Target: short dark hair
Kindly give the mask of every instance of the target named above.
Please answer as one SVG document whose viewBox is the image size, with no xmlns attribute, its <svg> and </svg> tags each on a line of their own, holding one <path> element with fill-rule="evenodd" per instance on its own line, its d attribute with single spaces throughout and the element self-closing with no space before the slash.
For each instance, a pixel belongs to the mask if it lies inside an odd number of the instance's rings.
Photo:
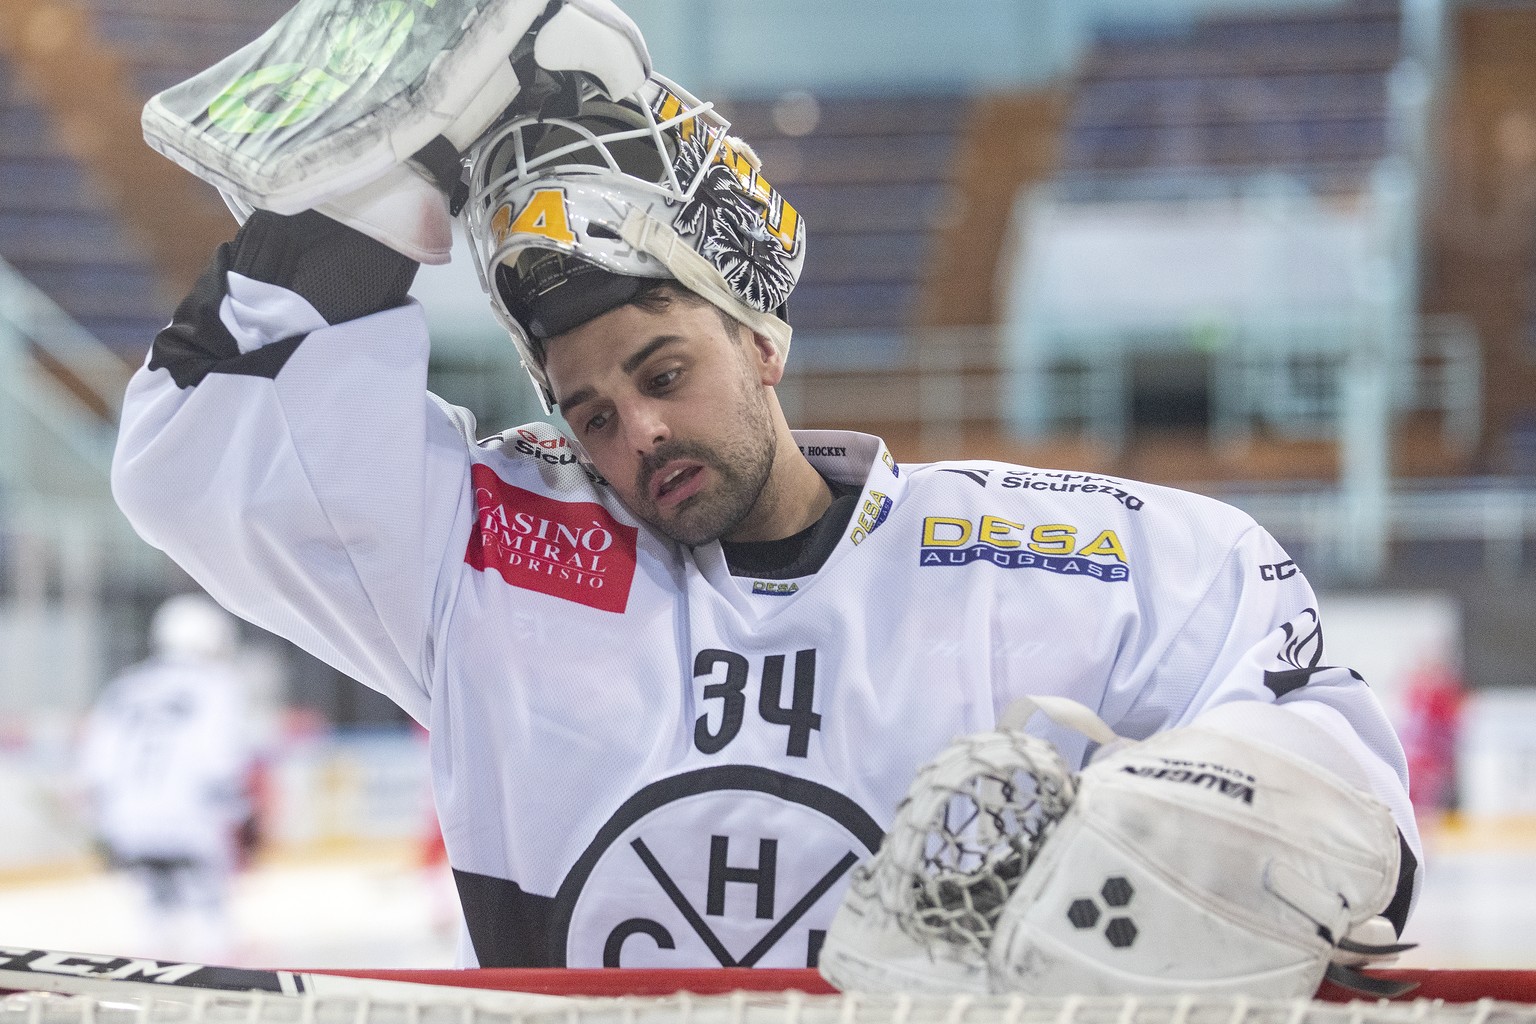
<svg viewBox="0 0 1536 1024">
<path fill-rule="evenodd" d="M 727 334 L 734 337 L 742 323 L 723 309 L 672 279 L 646 279 L 637 293 L 625 304 L 635 306 L 649 313 L 660 313 L 665 311 L 674 299 L 690 306 L 711 306 L 720 319 Z"/>
<path fill-rule="evenodd" d="M 674 280 L 665 278 L 644 279 L 635 294 L 621 305 L 632 305 L 648 313 L 657 314 L 665 312 L 674 301 L 690 306 L 708 306 L 714 309 L 728 337 L 735 339 L 742 323 L 723 309 Z M 530 338 L 529 342 L 540 368 L 544 369 L 547 362 L 547 340 Z"/>
</svg>

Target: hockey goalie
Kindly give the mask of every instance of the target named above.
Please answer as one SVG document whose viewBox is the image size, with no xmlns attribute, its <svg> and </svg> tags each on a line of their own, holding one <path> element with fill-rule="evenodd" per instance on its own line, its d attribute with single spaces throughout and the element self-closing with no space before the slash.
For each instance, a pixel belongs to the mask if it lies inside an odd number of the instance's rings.
<svg viewBox="0 0 1536 1024">
<path fill-rule="evenodd" d="M 907 464 L 879 438 L 849 430 L 792 430 L 777 394 L 790 352 L 790 300 L 808 256 L 808 222 L 720 110 L 653 71 L 636 26 L 607 0 L 304 0 L 263 40 L 150 102 L 143 123 L 153 146 L 222 190 L 243 224 L 209 266 L 130 384 L 113 472 L 114 493 L 133 525 L 227 607 L 392 698 L 429 731 L 436 806 L 465 917 L 464 966 L 822 967 L 841 986 L 1041 992 L 1186 989 L 1297 993 L 1392 950 L 1412 902 L 1418 856 L 1401 750 L 1364 680 L 1325 660 L 1316 595 L 1273 536 L 1235 507 L 1166 486 L 975 459 Z M 482 434 L 472 415 L 426 392 L 430 339 L 410 285 L 419 263 L 444 260 L 459 217 L 487 297 L 554 418 Z M 1060 716 L 1006 719 L 1021 698 Z M 1101 723 L 1052 702 L 1070 697 Z"/>
</svg>

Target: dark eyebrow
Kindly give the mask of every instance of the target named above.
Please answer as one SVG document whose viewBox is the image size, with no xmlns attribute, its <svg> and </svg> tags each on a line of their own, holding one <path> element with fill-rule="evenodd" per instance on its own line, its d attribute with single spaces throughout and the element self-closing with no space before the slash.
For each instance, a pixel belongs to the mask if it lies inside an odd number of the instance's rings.
<svg viewBox="0 0 1536 1024">
<path fill-rule="evenodd" d="M 666 346 L 683 340 L 679 335 L 663 335 L 656 338 L 632 355 L 621 364 L 621 368 L 626 375 L 631 374 L 657 351 Z"/>
<path fill-rule="evenodd" d="M 634 353 L 621 364 L 621 371 L 627 375 L 634 373 L 643 363 L 658 351 L 669 345 L 683 341 L 681 336 L 668 334 L 659 336 Z M 563 413 L 575 408 L 593 399 L 596 395 L 595 389 L 587 387 L 579 389 L 558 403 Z"/>
</svg>

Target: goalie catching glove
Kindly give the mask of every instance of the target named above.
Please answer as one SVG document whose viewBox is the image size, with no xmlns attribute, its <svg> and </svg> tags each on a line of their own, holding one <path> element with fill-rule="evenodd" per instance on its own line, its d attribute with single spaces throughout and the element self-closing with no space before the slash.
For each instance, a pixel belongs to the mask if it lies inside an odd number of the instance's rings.
<svg viewBox="0 0 1536 1024">
<path fill-rule="evenodd" d="M 1121 741 L 1084 707 L 1050 699 L 1052 717 L 1092 720 L 1083 730 L 1106 747 L 1075 779 L 1046 741 L 1010 728 L 962 739 L 920 772 L 879 852 L 857 870 L 821 949 L 821 972 L 846 991 L 1021 992 L 1038 995 L 1221 993 L 1275 998 L 1312 996 L 1325 975 L 1384 995 L 1386 986 L 1342 966 L 1398 953 L 1390 923 L 1377 916 L 1394 896 L 1400 862 L 1397 829 L 1386 805 L 1300 757 L 1218 726 L 1193 724 L 1137 742 Z"/>
<path fill-rule="evenodd" d="M 520 96 L 541 93 L 551 77 L 581 73 L 617 99 L 639 88 L 650 73 L 649 55 L 634 23 L 609 0 L 302 0 L 262 36 L 209 69 L 151 98 L 143 111 L 142 126 L 148 145 L 219 189 L 241 222 L 256 207 L 288 215 L 315 208 L 422 263 L 447 263 L 453 238 L 449 197 L 460 188 L 460 155 Z"/>
</svg>

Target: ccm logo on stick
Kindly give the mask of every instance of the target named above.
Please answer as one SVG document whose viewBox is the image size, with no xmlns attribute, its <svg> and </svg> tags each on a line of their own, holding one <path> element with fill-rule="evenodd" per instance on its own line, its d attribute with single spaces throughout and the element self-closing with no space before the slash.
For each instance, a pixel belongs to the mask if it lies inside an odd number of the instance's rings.
<svg viewBox="0 0 1536 1024">
<path fill-rule="evenodd" d="M 112 956 L 103 956 L 0 947 L 0 968 L 38 974 L 66 975 L 116 980 L 134 979 L 174 984 L 201 969 L 200 964 L 167 963 L 151 960 Z"/>
</svg>

